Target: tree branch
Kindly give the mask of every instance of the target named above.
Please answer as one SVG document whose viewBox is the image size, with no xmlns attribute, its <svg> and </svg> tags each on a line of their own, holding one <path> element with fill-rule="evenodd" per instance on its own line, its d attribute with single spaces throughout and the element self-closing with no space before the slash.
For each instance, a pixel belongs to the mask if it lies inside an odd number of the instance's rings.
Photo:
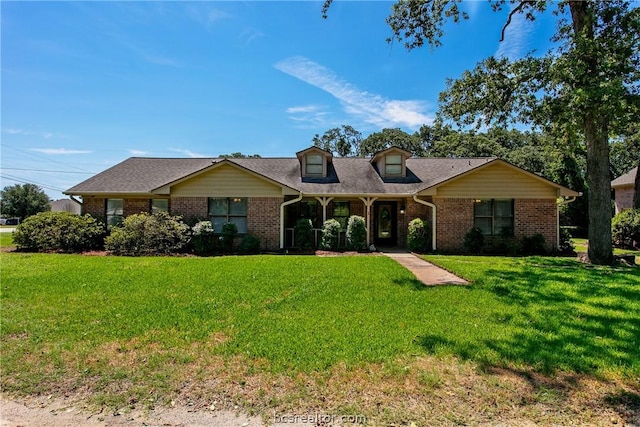
<svg viewBox="0 0 640 427">
<path fill-rule="evenodd" d="M 521 10 L 527 2 L 528 1 L 521 1 L 509 14 L 506 22 L 502 29 L 501 33 L 501 37 L 499 41 L 499 42 L 503 42 L 505 37 L 505 33 L 507 28 L 510 24 L 513 16 Z"/>
</svg>

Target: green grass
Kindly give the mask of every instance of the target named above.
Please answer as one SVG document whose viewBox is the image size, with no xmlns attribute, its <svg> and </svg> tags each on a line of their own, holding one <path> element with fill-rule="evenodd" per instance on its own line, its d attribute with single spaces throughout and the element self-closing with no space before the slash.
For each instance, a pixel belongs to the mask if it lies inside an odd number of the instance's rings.
<svg viewBox="0 0 640 427">
<path fill-rule="evenodd" d="M 432 333 L 425 340 L 425 346 L 432 351 L 440 349 L 487 364 L 500 364 L 509 363 L 524 366 L 532 366 L 540 372 L 552 372 L 557 369 L 576 372 L 596 373 L 609 371 L 633 375 L 640 373 L 640 359 L 636 356 L 640 345 L 640 269 L 631 267 L 594 267 L 582 264 L 572 259 L 539 257 L 521 258 L 430 256 L 427 259 L 452 271 L 474 282 L 472 293 L 477 295 L 478 304 L 486 305 L 477 319 L 477 324 L 484 324 L 487 329 L 486 336 L 470 333 L 457 339 L 442 333 Z"/>
<path fill-rule="evenodd" d="M 587 252 L 588 246 L 588 240 L 583 238 L 573 238 L 572 241 L 574 244 L 576 252 Z M 640 250 L 631 250 L 618 248 L 614 248 L 613 251 L 614 255 L 629 254 L 634 254 L 638 257 L 640 257 Z"/>
<path fill-rule="evenodd" d="M 0 248 L 9 247 L 9 246 L 13 246 L 13 233 L 0 233 Z"/>
<path fill-rule="evenodd" d="M 151 390 L 169 393 L 187 376 L 181 367 L 187 367 L 190 380 L 202 376 L 213 359 L 230 366 L 240 360 L 245 373 L 258 371 L 274 374 L 321 373 L 339 366 L 348 371 L 373 363 L 392 363 L 402 357 L 429 356 L 469 360 L 482 366 L 515 367 L 546 373 L 558 370 L 608 376 L 637 377 L 640 373 L 640 268 L 588 267 L 569 259 L 430 256 L 426 258 L 475 282 L 472 286 L 424 287 L 407 271 L 386 257 L 332 257 L 288 256 L 129 258 L 46 254 L 0 253 L 2 363 L 0 369 L 3 390 L 24 394 L 47 393 L 59 387 L 101 389 L 107 404 L 121 392 L 112 385 L 119 382 L 134 384 L 128 391 L 142 397 Z M 436 372 L 419 379 L 426 384 L 437 384 L 441 381 Z"/>
</svg>

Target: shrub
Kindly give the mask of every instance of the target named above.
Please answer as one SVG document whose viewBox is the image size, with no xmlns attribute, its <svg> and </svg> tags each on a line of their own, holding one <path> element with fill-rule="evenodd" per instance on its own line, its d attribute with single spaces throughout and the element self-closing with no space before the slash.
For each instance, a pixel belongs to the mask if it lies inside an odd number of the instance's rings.
<svg viewBox="0 0 640 427">
<path fill-rule="evenodd" d="M 509 227 L 501 227 L 498 236 L 493 236 L 489 239 L 489 249 L 486 244 L 483 249 L 487 252 L 487 248 L 491 253 L 515 256 L 519 249 L 519 243 L 513 233 L 513 228 Z"/>
<path fill-rule="evenodd" d="M 348 221 L 346 235 L 347 247 L 351 249 L 358 250 L 363 250 L 367 249 L 367 233 L 365 220 L 363 216 L 352 215 Z"/>
<path fill-rule="evenodd" d="M 217 246 L 218 237 L 215 234 L 213 226 L 210 221 L 200 221 L 193 226 L 191 230 L 192 231 L 191 244 L 195 253 L 199 255 L 209 255 L 215 253 Z"/>
<path fill-rule="evenodd" d="M 220 238 L 221 244 L 222 242 L 223 251 L 227 253 L 231 253 L 233 249 L 234 240 L 238 234 L 237 226 L 233 223 L 225 223 L 222 227 Z"/>
<path fill-rule="evenodd" d="M 543 235 L 539 233 L 537 233 L 532 236 L 526 236 L 521 239 L 520 252 L 524 255 L 541 255 L 546 253 L 545 239 Z"/>
<path fill-rule="evenodd" d="M 313 238 L 313 234 L 312 223 L 310 219 L 303 218 L 298 220 L 295 225 L 294 230 L 294 236 L 295 246 L 300 249 L 311 249 L 314 245 Z"/>
<path fill-rule="evenodd" d="M 470 253 L 476 253 L 476 254 L 481 252 L 484 244 L 484 236 L 480 228 L 474 227 L 467 232 L 464 237 L 463 246 L 466 251 Z"/>
<path fill-rule="evenodd" d="M 341 225 L 337 220 L 333 219 L 329 219 L 324 222 L 322 230 L 322 236 L 320 245 L 322 249 L 330 250 L 334 250 L 338 249 L 340 245 L 339 238 L 341 230 Z"/>
<path fill-rule="evenodd" d="M 238 252 L 242 254 L 260 254 L 260 240 L 256 235 L 246 234 L 243 238 L 238 248 Z"/>
<path fill-rule="evenodd" d="M 631 249 L 640 246 L 640 209 L 628 209 L 616 214 L 612 220 L 612 232 L 613 244 L 618 247 L 627 248 Z"/>
<path fill-rule="evenodd" d="M 559 243 L 558 252 L 562 254 L 575 254 L 575 247 L 573 243 L 571 234 L 567 228 L 560 228 L 560 238 Z"/>
<path fill-rule="evenodd" d="M 125 255 L 132 256 L 168 254 L 176 252 L 183 248 L 188 240 L 188 226 L 182 222 L 180 217 L 171 216 L 165 212 L 160 212 L 155 214 L 143 213 L 127 216 L 121 226 L 112 227 L 111 233 L 105 240 L 105 248 L 117 255 Z"/>
<path fill-rule="evenodd" d="M 408 228 L 407 245 L 410 250 L 416 252 L 428 252 L 431 248 L 431 230 L 430 223 L 420 218 L 416 218 L 410 222 Z"/>
<path fill-rule="evenodd" d="M 66 212 L 44 212 L 29 217 L 17 226 L 13 234 L 13 240 L 18 249 L 33 251 L 79 252 L 101 248 L 105 234 L 105 225 L 89 215 L 80 216 Z"/>
</svg>

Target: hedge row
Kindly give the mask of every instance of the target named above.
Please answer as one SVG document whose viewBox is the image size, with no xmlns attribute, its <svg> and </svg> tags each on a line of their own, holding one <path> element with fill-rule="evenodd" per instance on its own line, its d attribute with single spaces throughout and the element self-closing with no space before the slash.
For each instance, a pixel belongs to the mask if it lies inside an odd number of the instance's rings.
<svg viewBox="0 0 640 427">
<path fill-rule="evenodd" d="M 180 217 L 163 212 L 154 214 L 144 213 L 127 216 L 121 225 L 112 227 L 109 234 L 104 223 L 88 215 L 76 215 L 65 212 L 45 212 L 26 218 L 14 231 L 13 240 L 19 250 L 30 251 L 76 253 L 104 249 L 116 255 L 138 256 L 145 255 L 161 255 L 184 252 L 191 252 L 201 255 L 208 255 L 237 252 L 247 254 L 260 252 L 260 239 L 251 235 L 244 235 L 241 242 L 237 247 L 233 246 L 238 233 L 235 224 L 225 224 L 221 235 L 215 234 L 209 221 L 200 222 L 191 227 L 184 223 Z"/>
</svg>

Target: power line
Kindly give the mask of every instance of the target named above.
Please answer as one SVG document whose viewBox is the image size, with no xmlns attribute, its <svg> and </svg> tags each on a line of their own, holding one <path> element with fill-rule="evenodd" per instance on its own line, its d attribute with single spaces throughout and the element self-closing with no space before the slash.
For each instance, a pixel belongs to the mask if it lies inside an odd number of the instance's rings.
<svg viewBox="0 0 640 427">
<path fill-rule="evenodd" d="M 2 147 L 7 148 L 26 154 L 42 159 L 46 160 L 48 162 L 56 163 L 69 167 L 85 172 L 89 173 L 90 172 L 86 170 L 78 167 L 74 165 L 54 160 L 51 159 L 44 156 L 42 156 L 23 150 L 12 147 L 5 144 L 0 144 Z"/>
<path fill-rule="evenodd" d="M 62 192 L 66 190 L 60 188 L 48 186 L 48 185 L 40 183 L 36 181 L 30 181 L 23 178 L 5 174 L 4 175 L 0 174 L 0 178 L 8 179 L 9 180 L 22 183 L 25 184 L 33 184 L 50 190 Z"/>
<path fill-rule="evenodd" d="M 14 168 L 0 167 L 0 170 L 12 170 L 23 171 L 44 172 L 54 173 L 75 174 L 80 174 L 91 175 L 96 173 L 90 172 L 68 171 L 49 170 L 41 169 L 19 168 Z"/>
</svg>

